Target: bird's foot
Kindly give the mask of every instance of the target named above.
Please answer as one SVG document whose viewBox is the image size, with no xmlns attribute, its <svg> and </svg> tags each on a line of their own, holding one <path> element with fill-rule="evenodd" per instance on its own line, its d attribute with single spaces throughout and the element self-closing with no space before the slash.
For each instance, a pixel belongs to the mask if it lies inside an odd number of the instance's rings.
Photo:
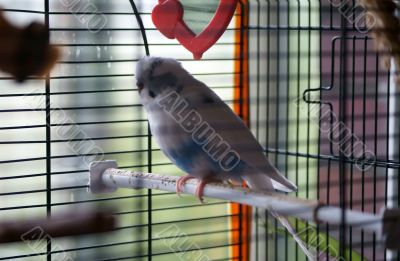
<svg viewBox="0 0 400 261">
<path fill-rule="evenodd" d="M 208 183 L 212 182 L 216 182 L 217 180 L 209 178 L 202 178 L 204 179 L 200 179 L 196 189 L 195 196 L 199 199 L 202 204 L 204 204 L 204 200 L 203 197 L 204 193 L 204 189 L 207 184 Z"/>
<path fill-rule="evenodd" d="M 200 201 L 203 205 L 204 204 L 204 200 L 203 197 L 204 193 L 204 189 L 207 184 L 211 182 L 215 182 L 219 180 L 217 180 L 210 178 L 202 178 L 204 179 L 199 179 L 199 181 L 196 188 L 195 195 Z M 179 197 L 183 191 L 183 187 L 186 182 L 191 179 L 197 179 L 197 178 L 191 175 L 186 175 L 184 176 L 179 178 L 176 184 L 176 191 L 178 195 Z"/>
<path fill-rule="evenodd" d="M 189 175 L 185 175 L 185 176 L 180 177 L 176 183 L 176 192 L 179 197 L 183 191 L 183 187 L 186 182 L 191 179 L 197 179 L 193 176 Z"/>
<path fill-rule="evenodd" d="M 197 186 L 195 194 L 196 197 L 200 200 L 201 204 L 204 204 L 203 193 L 204 195 L 204 188 L 206 184 L 207 183 L 203 180 L 200 180 L 200 181 Z"/>
</svg>

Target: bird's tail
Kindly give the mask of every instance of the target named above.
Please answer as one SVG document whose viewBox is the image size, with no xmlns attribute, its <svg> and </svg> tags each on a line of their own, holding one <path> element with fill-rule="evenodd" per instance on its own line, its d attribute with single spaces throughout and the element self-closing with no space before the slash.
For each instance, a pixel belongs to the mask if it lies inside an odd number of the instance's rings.
<svg viewBox="0 0 400 261">
<path fill-rule="evenodd" d="M 250 174 L 243 177 L 243 178 L 251 189 L 257 191 L 269 192 L 274 191 L 274 185 L 272 181 L 268 176 L 263 173 L 254 173 L 254 172 Z M 316 260 L 315 256 L 310 252 L 305 243 L 298 235 L 295 229 L 290 223 L 287 218 L 280 215 L 273 211 L 270 211 L 271 215 L 279 221 L 287 230 L 291 235 L 296 242 L 307 257 L 308 259 L 312 261 Z"/>
</svg>

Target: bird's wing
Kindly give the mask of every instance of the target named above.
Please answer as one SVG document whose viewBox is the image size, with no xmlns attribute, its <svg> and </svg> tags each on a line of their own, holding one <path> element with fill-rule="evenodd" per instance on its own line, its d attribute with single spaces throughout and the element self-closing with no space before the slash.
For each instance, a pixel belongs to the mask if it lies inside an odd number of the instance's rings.
<svg viewBox="0 0 400 261">
<path fill-rule="evenodd" d="M 232 148 L 235 151 L 240 155 L 241 161 L 258 171 L 256 172 L 265 174 L 272 179 L 291 190 L 297 190 L 296 186 L 282 175 L 274 166 L 272 166 L 266 156 L 264 155 L 262 147 L 251 132 L 245 125 L 241 119 L 210 89 L 203 83 L 193 79 L 191 90 L 193 91 L 185 97 L 196 109 L 198 113 L 202 116 L 202 120 L 208 123 Z M 243 175 L 247 175 L 245 172 Z"/>
</svg>

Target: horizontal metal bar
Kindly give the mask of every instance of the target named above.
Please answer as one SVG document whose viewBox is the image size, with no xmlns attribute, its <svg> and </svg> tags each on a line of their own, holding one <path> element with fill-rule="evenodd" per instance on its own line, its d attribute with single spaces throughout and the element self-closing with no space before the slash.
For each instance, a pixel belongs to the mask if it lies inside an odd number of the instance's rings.
<svg viewBox="0 0 400 261">
<path fill-rule="evenodd" d="M 97 156 L 112 155 L 119 154 L 140 153 L 144 153 L 149 151 L 147 150 L 133 150 L 131 151 L 122 151 L 108 152 L 104 152 L 101 154 L 96 153 L 80 154 L 71 154 L 67 155 L 53 156 L 49 158 L 45 157 L 41 157 L 25 158 L 20 159 L 6 160 L 0 161 L 0 164 L 6 164 L 22 162 L 37 161 L 51 159 L 55 159 L 74 158 L 81 157 L 86 156 L 84 157 L 93 156 Z"/>
<path fill-rule="evenodd" d="M 103 28 L 90 28 L 94 31 L 97 30 L 97 33 L 104 32 L 110 32 L 121 31 L 134 32 L 142 30 L 140 29 L 142 28 L 138 28 L 124 27 L 126 28 L 120 27 L 107 27 Z M 83 31 L 84 32 L 88 31 L 88 29 L 83 27 L 79 28 L 78 27 L 72 28 L 74 27 L 69 28 L 63 27 L 53 27 L 49 28 L 50 33 L 51 32 L 68 32 L 72 31 L 77 32 Z M 158 31 L 156 28 L 152 27 L 148 27 L 144 28 L 146 31 Z M 242 29 L 236 28 L 227 28 L 226 31 L 239 31 Z"/>
<path fill-rule="evenodd" d="M 272 148 L 280 148 L 285 146 L 289 146 L 300 145 L 308 144 L 320 141 L 320 146 L 330 146 L 333 144 L 327 140 L 323 141 L 318 138 L 312 139 L 308 139 L 299 139 L 296 141 L 276 141 L 279 143 L 270 142 L 269 147 Z M 106 140 L 125 139 L 130 139 L 145 138 L 149 135 L 142 135 L 120 136 L 91 137 L 84 139 L 74 139 L 52 140 L 51 143 L 79 142 L 84 141 Z M 43 144 L 47 142 L 44 140 L 16 140 L 14 141 L 0 141 L 0 145 L 21 144 Z M 372 134 L 363 136 L 365 142 L 372 141 L 376 139 L 387 140 L 387 135 L 383 134 L 377 135 Z M 397 161 L 381 159 L 376 155 L 378 163 L 379 162 L 399 163 Z M 396 134 L 388 138 L 399 138 L 400 136 Z M 348 157 L 349 160 L 355 160 L 355 157 Z M 292 166 L 295 164 L 290 163 L 285 166 Z M 396 155 L 393 155 L 393 158 L 396 158 Z M 0 180 L 2 179 L 0 176 Z"/>
<path fill-rule="evenodd" d="M 263 81 L 268 80 L 269 84 L 276 84 L 276 82 L 289 79 L 296 79 L 299 77 L 304 77 L 312 79 L 320 79 L 320 77 L 333 77 L 335 78 L 340 77 L 340 72 L 336 71 L 327 73 L 326 72 L 318 73 L 311 72 L 309 73 L 289 73 L 291 74 L 283 73 L 266 75 L 262 75 L 259 80 Z M 80 79 L 86 79 L 91 78 L 95 79 L 100 78 L 113 78 L 134 77 L 134 74 L 100 74 L 98 75 L 77 75 L 55 76 L 51 76 L 50 80 Z M 387 71 L 381 71 L 377 73 L 376 71 L 358 71 L 354 73 L 354 78 L 367 79 L 374 79 L 378 76 L 383 78 L 387 78 Z M 236 75 L 240 72 L 217 72 L 211 73 L 196 73 L 191 75 L 196 76 L 227 76 Z M 26 79 L 33 80 L 37 80 L 42 81 L 46 79 L 39 77 L 29 77 Z M 14 80 L 14 78 L 8 77 L 0 77 L 0 80 Z M 254 74 L 250 74 L 249 78 L 251 82 L 252 79 L 258 77 Z M 280 59 L 278 55 L 275 58 L 273 56 L 268 59 L 274 60 L 275 59 Z"/>
<path fill-rule="evenodd" d="M 114 136 L 96 137 L 92 137 L 81 139 L 73 139 L 55 140 L 51 140 L 50 144 L 51 143 L 56 143 L 75 142 L 87 141 L 94 140 L 92 141 L 99 140 L 105 140 L 124 139 L 128 139 L 143 138 L 148 136 L 146 135 L 131 135 L 127 136 Z M 49 141 L 43 140 L 33 140 L 29 141 L 25 140 L 26 141 L 0 141 L 0 145 L 11 144 L 44 144 L 48 142 Z"/>
<path fill-rule="evenodd" d="M 52 76 L 51 75 L 50 80 L 73 79 L 96 78 L 112 78 L 129 77 L 133 77 L 136 75 L 132 74 L 101 74 L 99 75 L 79 75 L 59 76 Z M 216 72 L 212 73 L 204 73 L 192 74 L 195 76 L 213 76 L 226 75 L 228 75 L 226 76 L 239 74 L 239 72 Z M 27 77 L 27 80 L 38 80 L 42 81 L 46 79 L 42 77 Z M 0 80 L 14 80 L 14 78 L 10 77 L 0 77 Z"/>
<path fill-rule="evenodd" d="M 129 256 L 116 258 L 108 259 L 102 259 L 97 261 L 108 261 L 127 260 L 127 259 L 130 260 L 136 258 L 141 258 L 148 257 L 148 255 L 141 255 L 137 256 Z M 233 246 L 240 245 L 239 243 L 234 243 L 230 244 L 214 245 L 213 246 L 203 247 L 200 249 L 205 250 L 214 249 L 218 248 L 229 247 Z M 156 253 L 152 253 L 151 256 L 159 256 L 173 254 L 180 253 L 184 251 L 168 251 L 169 252 Z M 198 249 L 199 248 L 195 248 L 191 249 L 186 249 L 185 251 L 188 252 L 193 251 L 197 251 Z"/>
<path fill-rule="evenodd" d="M 104 121 L 84 122 L 69 123 L 55 124 L 50 124 L 51 127 L 61 127 L 72 126 L 77 125 L 75 126 L 90 125 L 109 124 L 133 123 L 138 122 L 147 122 L 147 119 L 132 119 L 128 120 L 110 121 Z M 3 130 L 25 129 L 32 128 L 44 128 L 47 126 L 44 124 L 42 125 L 30 125 L 18 126 L 0 127 L 0 131 Z"/>
<path fill-rule="evenodd" d="M 53 92 L 48 95 L 54 96 L 61 95 L 75 95 L 96 93 L 129 92 L 137 92 L 136 88 L 119 89 L 115 89 L 97 90 L 90 90 L 62 92 Z M 283 97 L 279 96 L 269 95 L 268 97 L 260 95 L 258 98 L 251 98 L 250 100 L 254 101 L 259 100 L 264 98 L 268 99 L 268 104 L 274 104 L 284 102 L 290 102 L 299 99 L 299 95 L 290 95 Z M 357 99 L 361 98 L 366 100 L 370 100 L 374 99 L 379 98 L 389 99 L 393 97 L 400 98 L 400 93 L 392 95 L 393 94 L 381 93 L 377 94 L 371 93 L 364 94 L 354 94 L 354 98 Z M 45 93 L 11 93 L 9 94 L 0 94 L 0 98 L 7 97 L 5 98 L 14 97 L 28 97 L 45 96 Z M 237 85 L 208 85 L 212 89 L 236 89 L 241 87 Z M 336 101 L 340 99 L 339 95 L 332 94 L 323 102 L 328 103 L 332 101 Z M 374 114 L 369 113 L 365 113 L 366 118 Z M 281 118 L 277 120 L 283 121 Z M 325 91 L 330 91 L 328 90 L 322 90 Z"/>
<path fill-rule="evenodd" d="M 52 251 L 52 254 L 55 254 L 64 252 L 79 251 L 91 249 L 103 248 L 132 244 L 138 244 L 148 242 L 148 239 L 141 239 L 143 240 L 138 240 L 122 242 L 106 244 L 102 244 L 84 247 L 75 248 L 65 249 L 58 251 Z M 224 233 L 228 233 L 236 231 L 238 231 L 238 229 L 226 229 L 228 230 L 210 231 L 211 232 L 194 233 L 186 234 L 188 237 L 197 236 L 212 235 Z M 172 238 L 174 237 L 162 237 L 158 238 L 153 238 L 150 240 L 163 240 Z"/>
<path fill-rule="evenodd" d="M 275 153 L 275 154 L 292 156 L 308 158 L 309 159 L 330 160 L 336 162 L 343 161 L 346 163 L 350 164 L 354 164 L 356 159 L 352 158 L 347 158 L 341 159 L 337 156 L 333 155 L 321 154 L 313 154 L 309 153 L 295 152 L 287 151 L 279 149 L 265 149 L 264 152 L 271 153 Z M 373 162 L 369 161 L 365 161 L 365 165 L 372 166 L 397 169 L 400 167 L 400 162 L 389 160 L 388 161 L 384 160 L 378 160 L 378 159 Z"/>
<path fill-rule="evenodd" d="M 212 203 L 208 203 L 207 205 L 203 204 L 199 204 L 189 205 L 179 206 L 164 208 L 152 208 L 151 211 L 156 212 L 167 211 L 181 209 L 191 208 L 217 206 L 226 205 L 229 203 L 227 202 L 216 202 Z M 115 215 L 126 215 L 142 213 L 148 213 L 149 211 L 149 209 L 141 209 L 143 210 L 129 211 L 125 211 L 112 213 Z M 167 195 L 173 195 L 173 193 L 167 193 Z"/>
<path fill-rule="evenodd" d="M 53 92 L 48 95 L 54 96 L 61 95 L 69 95 L 88 94 L 96 93 L 125 92 L 134 92 L 138 90 L 135 88 L 130 88 L 128 89 L 119 89 L 101 90 L 79 91 L 59 92 Z M 7 98 L 12 97 L 25 97 L 40 96 L 44 96 L 47 94 L 43 93 L 16 93 L 14 94 L 0 94 L 0 98 L 7 97 Z"/>
<path fill-rule="evenodd" d="M 174 220 L 162 222 L 154 222 L 150 224 L 153 226 L 166 225 L 170 224 L 183 223 L 188 223 L 202 221 L 217 219 L 224 219 L 229 218 L 236 217 L 240 216 L 237 214 L 227 214 L 225 215 L 213 216 L 197 218 L 188 219 Z M 136 228 L 148 227 L 149 223 L 140 223 L 142 224 L 135 225 L 118 227 L 114 229 L 114 231 L 119 230 L 127 229 Z"/>
<path fill-rule="evenodd" d="M 121 63 L 132 62 L 136 62 L 139 60 L 135 59 L 112 59 L 108 60 L 62 60 L 56 63 L 59 64 L 93 64 L 112 63 Z M 232 58 L 215 58 L 213 59 L 203 59 L 203 61 L 236 61 L 240 59 Z M 191 59 L 180 59 L 180 61 L 194 61 Z"/>
<path fill-rule="evenodd" d="M 143 43 L 55 43 L 52 45 L 62 47 L 98 47 L 96 46 L 102 47 L 106 47 L 104 46 L 110 47 L 117 46 L 115 47 L 127 46 L 138 47 L 142 47 L 146 45 Z M 179 44 L 175 43 L 160 43 L 154 42 L 152 43 L 148 43 L 148 46 L 179 46 Z M 234 45 L 240 45 L 240 43 L 232 42 L 219 42 L 215 43 L 216 46 L 221 45 L 219 46 Z M 213 59 L 211 58 L 204 58 L 207 59 Z M 193 62 L 193 59 L 189 60 Z"/>
<path fill-rule="evenodd" d="M 327 25 L 317 26 L 291 26 L 277 25 L 259 26 L 255 26 L 252 25 L 241 28 L 227 28 L 226 31 L 231 31 L 233 32 L 242 30 L 244 28 L 250 30 L 278 31 L 317 31 L 315 32 L 323 31 L 327 32 L 328 31 L 333 31 L 335 32 L 343 30 L 342 26 Z M 99 29 L 98 32 L 104 32 L 111 31 L 109 32 L 120 31 L 140 31 L 140 28 L 136 28 L 124 27 L 126 28 L 118 27 L 108 27 L 106 28 L 90 28 L 93 30 Z M 85 28 L 73 27 L 69 28 L 63 27 L 52 27 L 48 29 L 55 32 L 58 31 L 64 32 L 73 31 L 79 32 L 80 31 L 86 31 L 89 29 Z M 359 32 L 361 28 L 351 27 L 346 27 L 346 30 L 355 32 Z M 145 27 L 144 29 L 147 31 L 156 31 L 157 29 L 153 27 Z M 380 31 L 391 31 L 388 29 L 384 29 Z"/>
<path fill-rule="evenodd" d="M 47 175 L 47 173 L 37 173 L 35 174 L 29 174 L 25 175 L 0 177 L 0 181 L 3 180 L 17 179 L 26 178 L 38 177 Z M 79 170 L 59 171 L 51 172 L 51 175 L 61 175 L 79 173 L 85 173 L 89 171 L 86 169 L 79 169 Z M 138 165 L 121 166 L 120 168 L 127 168 L 125 169 L 132 168 L 141 168 L 149 166 L 146 164 L 140 164 Z M 171 163 L 153 163 L 153 166 L 164 166 L 171 165 Z"/>
<path fill-rule="evenodd" d="M 148 242 L 148 239 L 143 239 L 141 240 L 136 240 L 123 242 L 104 244 L 95 245 L 91 246 L 75 248 L 66 249 L 55 251 L 51 251 L 51 254 L 57 254 L 65 252 L 82 251 L 92 249 L 94 249 L 112 247 L 124 245 L 137 244 Z M 206 232 L 198 233 L 191 233 L 187 234 L 188 237 L 197 236 L 210 235 L 224 233 L 228 233 L 238 231 L 238 229 L 230 229 L 228 230 L 223 230 Z M 48 253 L 43 252 L 41 253 L 35 253 L 32 255 L 23 255 L 13 256 L 1 257 L 0 260 L 4 260 L 17 259 L 21 258 L 34 256 L 47 255 Z M 162 240 L 171 238 L 173 237 L 162 237 L 158 238 L 154 238 L 151 240 Z"/>
<path fill-rule="evenodd" d="M 268 149 L 263 151 L 265 152 L 291 156 L 302 157 L 310 159 L 329 160 L 337 162 L 340 160 L 338 156 L 333 155 L 321 154 L 315 154 L 296 152 L 287 151 L 278 149 L 273 149 Z M 388 161 L 378 159 L 374 161 L 366 161 L 364 165 L 396 169 L 400 167 L 400 162 L 389 160 Z M 35 157 L 33 158 L 26 158 L 0 161 L 0 164 L 9 164 L 13 163 L 35 161 L 46 160 L 46 157 Z M 51 159 L 73 158 L 86 156 L 101 156 L 100 154 L 92 154 L 76 154 L 68 155 L 52 156 Z M 149 150 L 133 150 L 131 151 L 127 151 L 105 152 L 102 154 L 103 156 L 110 155 L 120 154 L 139 153 L 145 153 Z M 345 163 L 353 164 L 358 159 L 352 158 L 344 158 Z M 152 149 L 151 152 L 159 152 L 161 149 Z"/>
</svg>

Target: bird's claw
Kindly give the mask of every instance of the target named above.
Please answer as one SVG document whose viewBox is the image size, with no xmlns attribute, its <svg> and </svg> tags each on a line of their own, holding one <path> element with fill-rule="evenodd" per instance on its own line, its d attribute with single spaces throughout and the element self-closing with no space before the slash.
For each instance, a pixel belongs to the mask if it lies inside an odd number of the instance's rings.
<svg viewBox="0 0 400 261">
<path fill-rule="evenodd" d="M 184 176 L 179 178 L 176 183 L 176 192 L 179 197 L 181 197 L 181 193 L 183 192 L 183 187 L 186 182 L 191 179 L 195 179 L 196 178 L 190 175 L 186 175 Z"/>
<path fill-rule="evenodd" d="M 200 179 L 198 183 L 196 188 L 195 195 L 199 200 L 203 205 L 205 202 L 203 197 L 205 185 L 213 180 L 209 178 L 203 178 L 205 179 Z M 183 187 L 186 182 L 191 179 L 197 179 L 193 176 L 189 175 L 185 175 L 185 176 L 179 178 L 176 183 L 176 191 L 178 196 L 181 196 L 181 194 L 183 191 Z"/>
</svg>

